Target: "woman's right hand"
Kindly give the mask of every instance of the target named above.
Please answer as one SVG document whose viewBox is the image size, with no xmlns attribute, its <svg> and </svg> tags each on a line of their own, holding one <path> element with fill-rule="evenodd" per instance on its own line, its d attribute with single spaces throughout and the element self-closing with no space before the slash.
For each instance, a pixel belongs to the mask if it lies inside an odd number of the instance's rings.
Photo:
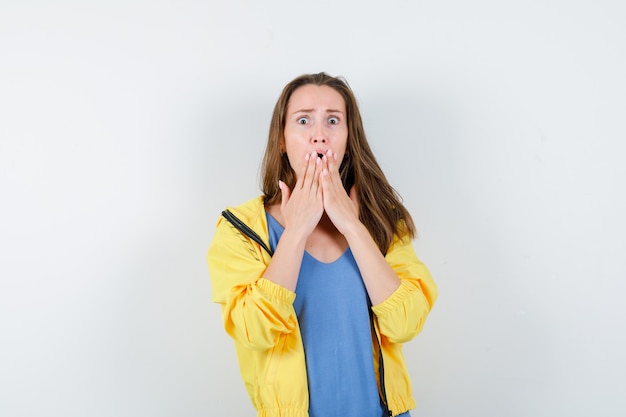
<svg viewBox="0 0 626 417">
<path fill-rule="evenodd" d="M 292 191 L 284 182 L 279 181 L 279 186 L 281 190 L 281 209 L 282 221 L 286 231 L 300 235 L 304 240 L 308 237 L 318 224 L 324 211 L 322 191 L 322 186 L 320 182 L 320 174 L 323 168 L 321 161 L 316 152 L 313 152 L 304 156 L 306 163 L 301 165 L 303 170 L 297 173 L 297 180 Z"/>
<path fill-rule="evenodd" d="M 280 219 L 278 219 L 284 227 L 284 231 L 277 245 L 273 256 L 264 274 L 265 278 L 294 292 L 297 285 L 298 278 L 307 239 L 318 224 L 324 211 L 323 205 L 322 188 L 319 177 L 322 169 L 322 164 L 316 153 L 303 156 L 306 162 L 302 164 L 301 172 L 297 172 L 297 181 L 292 190 L 280 180 L 279 185 L 281 192 Z"/>
</svg>

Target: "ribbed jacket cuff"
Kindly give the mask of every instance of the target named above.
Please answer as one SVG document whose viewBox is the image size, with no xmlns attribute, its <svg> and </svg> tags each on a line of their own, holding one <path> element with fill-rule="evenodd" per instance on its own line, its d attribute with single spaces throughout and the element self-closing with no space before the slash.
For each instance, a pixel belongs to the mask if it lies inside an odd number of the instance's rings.
<svg viewBox="0 0 626 417">
<path fill-rule="evenodd" d="M 416 290 L 411 285 L 401 280 L 401 285 L 385 300 L 379 304 L 372 307 L 372 311 L 379 317 L 382 317 L 392 312 L 402 305 L 411 291 Z"/>
<path fill-rule="evenodd" d="M 295 300 L 296 294 L 293 292 L 269 280 L 264 278 L 260 278 L 257 283 L 258 287 L 271 299 L 278 301 L 292 304 Z"/>
</svg>

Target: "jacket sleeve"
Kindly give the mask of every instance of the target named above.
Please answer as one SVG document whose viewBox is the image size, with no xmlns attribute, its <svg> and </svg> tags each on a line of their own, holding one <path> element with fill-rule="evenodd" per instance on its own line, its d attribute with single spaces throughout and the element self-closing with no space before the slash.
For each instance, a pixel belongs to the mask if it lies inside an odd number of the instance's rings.
<svg viewBox="0 0 626 417">
<path fill-rule="evenodd" d="M 212 286 L 212 300 L 221 305 L 223 325 L 227 333 L 234 339 L 252 349 L 266 350 L 275 346 L 281 334 L 292 332 L 298 326 L 293 304 L 296 294 L 273 282 L 263 278 L 267 265 L 263 254 L 256 243 L 244 236 L 227 221 L 220 217 L 214 237 L 207 254 L 207 259 Z"/>
<path fill-rule="evenodd" d="M 410 236 L 406 236 L 402 238 L 396 237 L 386 255 L 386 259 L 401 281 L 399 288 L 380 304 L 371 307 L 377 319 L 381 334 L 393 343 L 403 343 L 409 341 L 420 332 L 431 309 L 436 300 L 438 293 L 437 287 L 425 265 L 420 261 L 415 253 Z"/>
</svg>

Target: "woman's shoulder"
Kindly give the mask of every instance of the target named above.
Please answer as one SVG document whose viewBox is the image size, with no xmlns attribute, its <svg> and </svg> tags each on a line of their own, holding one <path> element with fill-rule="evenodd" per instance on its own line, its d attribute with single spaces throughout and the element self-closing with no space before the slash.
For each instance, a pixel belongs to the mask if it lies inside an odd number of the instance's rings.
<svg viewBox="0 0 626 417">
<path fill-rule="evenodd" d="M 267 229 L 267 221 L 264 203 L 264 196 L 262 195 L 251 199 L 239 205 L 226 207 L 222 212 L 217 224 L 217 229 L 228 230 L 232 232 L 230 224 L 242 223 L 253 230 L 253 231 L 266 240 L 268 232 Z"/>
<path fill-rule="evenodd" d="M 249 200 L 245 202 L 235 206 L 228 206 L 225 210 L 229 211 L 238 217 L 242 220 L 253 221 L 261 215 L 264 214 L 264 196 L 260 195 Z"/>
</svg>

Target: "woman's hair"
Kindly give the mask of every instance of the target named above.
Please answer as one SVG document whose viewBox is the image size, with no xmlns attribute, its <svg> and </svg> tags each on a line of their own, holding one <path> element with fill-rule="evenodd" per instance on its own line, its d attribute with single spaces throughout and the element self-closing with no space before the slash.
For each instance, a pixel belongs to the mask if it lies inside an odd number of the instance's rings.
<svg viewBox="0 0 626 417">
<path fill-rule="evenodd" d="M 277 181 L 282 180 L 293 190 L 296 180 L 296 176 L 284 151 L 285 147 L 284 129 L 287 109 L 291 95 L 300 87 L 311 84 L 319 86 L 328 86 L 339 92 L 345 101 L 348 132 L 345 156 L 338 170 L 347 193 L 355 184 L 360 208 L 359 218 L 366 227 L 384 255 L 387 251 L 395 234 L 401 236 L 408 234 L 412 239 L 416 235 L 415 227 L 409 212 L 402 203 L 399 195 L 388 182 L 376 160 L 366 138 L 360 113 L 355 96 L 345 80 L 322 73 L 301 75 L 285 86 L 275 106 L 270 126 L 268 141 L 261 169 L 262 187 L 265 205 L 280 204 L 281 194 Z"/>
</svg>

